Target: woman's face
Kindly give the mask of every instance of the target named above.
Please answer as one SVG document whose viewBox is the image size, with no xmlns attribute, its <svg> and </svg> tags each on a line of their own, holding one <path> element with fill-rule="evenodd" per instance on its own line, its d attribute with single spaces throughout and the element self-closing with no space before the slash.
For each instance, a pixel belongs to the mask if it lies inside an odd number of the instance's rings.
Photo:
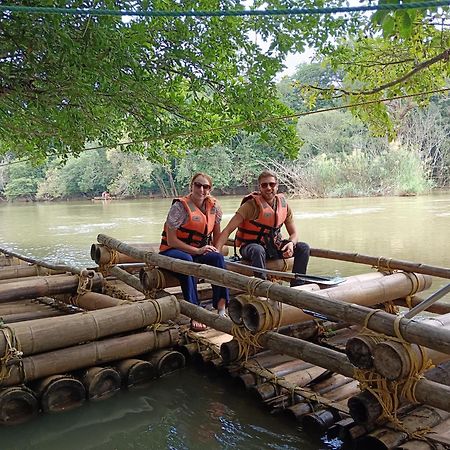
<svg viewBox="0 0 450 450">
<path fill-rule="evenodd" d="M 193 181 L 191 185 L 191 196 L 193 200 L 201 204 L 210 193 L 211 187 L 210 183 L 206 177 L 199 175 Z"/>
</svg>

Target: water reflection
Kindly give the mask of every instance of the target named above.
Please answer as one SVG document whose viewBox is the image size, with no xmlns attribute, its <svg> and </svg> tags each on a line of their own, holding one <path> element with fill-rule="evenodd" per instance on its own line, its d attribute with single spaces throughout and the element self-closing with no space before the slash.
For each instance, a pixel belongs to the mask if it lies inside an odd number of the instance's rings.
<svg viewBox="0 0 450 450">
<path fill-rule="evenodd" d="M 330 447 L 305 435 L 291 422 L 286 422 L 278 417 L 272 417 L 259 408 L 258 402 L 250 398 L 248 394 L 236 395 L 235 386 L 220 382 L 212 382 L 205 374 L 193 369 L 185 369 L 182 373 L 174 374 L 154 382 L 147 387 L 127 392 L 121 392 L 114 397 L 98 403 L 91 402 L 78 409 L 63 413 L 42 415 L 34 421 L 15 427 L 1 429 L 2 448 L 23 450 L 30 449 L 124 449 L 128 448 L 157 449 L 218 449 L 243 448 L 254 450 L 265 448 L 291 450 L 300 448 L 306 450 Z"/>
</svg>

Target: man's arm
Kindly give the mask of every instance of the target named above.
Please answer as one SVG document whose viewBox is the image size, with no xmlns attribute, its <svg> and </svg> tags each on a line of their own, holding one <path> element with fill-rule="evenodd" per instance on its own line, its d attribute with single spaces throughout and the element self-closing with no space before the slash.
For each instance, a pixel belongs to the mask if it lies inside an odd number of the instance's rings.
<svg viewBox="0 0 450 450">
<path fill-rule="evenodd" d="M 282 251 L 285 258 L 292 257 L 294 253 L 294 248 L 298 240 L 296 227 L 293 218 L 292 220 L 286 221 L 285 224 L 286 229 L 289 235 L 289 242 L 282 247 L 281 250 Z"/>
<path fill-rule="evenodd" d="M 221 252 L 222 248 L 226 243 L 227 240 L 232 232 L 242 223 L 244 219 L 243 218 L 240 214 L 236 213 L 221 233 L 219 238 L 217 241 L 216 246 L 218 251 Z"/>
</svg>

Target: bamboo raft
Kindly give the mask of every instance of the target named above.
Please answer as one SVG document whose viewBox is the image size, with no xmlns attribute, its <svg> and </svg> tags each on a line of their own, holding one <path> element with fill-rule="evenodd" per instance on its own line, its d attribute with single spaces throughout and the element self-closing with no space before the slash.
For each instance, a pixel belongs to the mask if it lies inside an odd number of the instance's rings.
<svg viewBox="0 0 450 450">
<path fill-rule="evenodd" d="M 359 449 L 374 448 L 430 449 L 450 447 L 450 304 L 438 300 L 427 308 L 427 315 L 408 319 L 399 314 L 398 306 L 411 308 L 424 300 L 416 295 L 431 286 L 432 277 L 450 278 L 450 269 L 390 259 L 311 248 L 311 256 L 342 260 L 377 266 L 378 271 L 348 278 L 341 284 L 329 287 L 312 283 L 292 289 L 275 280 L 265 281 L 254 278 L 245 266 L 233 272 L 158 255 L 156 246 L 149 244 L 127 244 L 101 234 L 91 248 L 91 257 L 99 266 L 94 269 L 58 266 L 24 258 L 2 248 L 0 256 L 0 316 L 4 319 L 1 333 L 0 425 L 11 425 L 28 420 L 41 412 L 58 411 L 79 406 L 85 401 L 108 398 L 123 387 L 133 387 L 183 367 L 186 362 L 195 363 L 231 378 L 261 401 L 273 413 L 282 414 L 302 424 L 304 430 L 339 439 L 346 445 Z M 183 300 L 174 271 L 195 276 L 206 283 L 199 284 L 200 301 L 211 299 L 211 283 L 229 287 L 232 293 L 228 319 Z M 188 325 L 190 317 L 209 326 L 205 332 L 193 332 Z M 288 270 L 289 264 L 275 262 L 274 270 Z"/>
</svg>

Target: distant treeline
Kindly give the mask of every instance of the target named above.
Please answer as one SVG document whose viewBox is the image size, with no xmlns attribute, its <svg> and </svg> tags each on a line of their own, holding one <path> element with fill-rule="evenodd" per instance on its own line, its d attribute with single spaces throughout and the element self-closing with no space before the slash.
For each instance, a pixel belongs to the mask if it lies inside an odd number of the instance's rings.
<svg viewBox="0 0 450 450">
<path fill-rule="evenodd" d="M 0 168 L 0 195 L 3 199 L 52 200 L 96 197 L 106 190 L 113 196 L 128 198 L 150 195 L 169 197 L 185 193 L 192 174 L 199 171 L 212 175 L 216 192 L 227 194 L 247 192 L 255 188 L 255 178 L 264 167 L 273 170 L 278 174 L 285 189 L 290 195 L 306 197 L 396 195 L 407 195 L 423 193 L 433 188 L 450 188 L 450 98 L 441 96 L 422 109 L 406 102 L 393 102 L 391 106 L 392 117 L 397 117 L 396 128 L 390 136 L 375 137 L 363 122 L 344 109 L 299 117 L 296 131 L 303 144 L 295 160 L 287 159 L 281 149 L 272 148 L 261 135 L 237 134 L 224 143 L 207 148 L 186 150 L 182 156 L 163 162 L 150 161 L 138 153 L 125 153 L 116 148 L 86 150 L 77 158 L 70 158 L 66 161 L 50 159 L 40 166 L 34 166 L 29 162 L 18 162 L 7 156 Z M 303 82 L 321 81 L 328 83 L 333 76 L 318 65 L 300 65 L 294 77 L 285 78 L 278 84 L 281 99 L 294 110 L 300 112 L 306 110 L 298 86 Z M 334 107 L 337 103 L 331 100 L 318 107 Z"/>
</svg>

